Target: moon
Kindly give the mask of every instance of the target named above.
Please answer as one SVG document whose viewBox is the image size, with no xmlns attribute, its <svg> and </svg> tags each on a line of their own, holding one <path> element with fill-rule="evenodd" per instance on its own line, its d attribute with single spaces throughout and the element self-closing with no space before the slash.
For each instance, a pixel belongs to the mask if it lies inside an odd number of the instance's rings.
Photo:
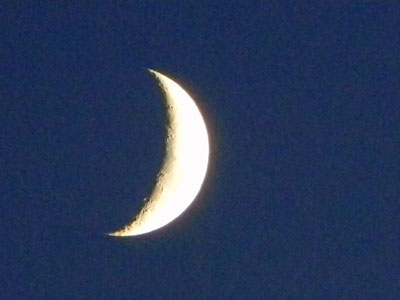
<svg viewBox="0 0 400 300">
<path fill-rule="evenodd" d="M 153 189 L 140 211 L 129 224 L 119 230 L 107 234 L 113 236 L 131 236 L 145 234 L 161 228 L 171 222 L 183 213 L 195 199 L 199 192 L 206 175 L 209 157 L 209 140 L 205 122 L 195 102 L 186 91 L 170 78 L 156 71 L 149 69 L 150 73 L 155 77 L 163 94 L 166 117 L 165 153 L 161 168 L 156 178 Z"/>
</svg>

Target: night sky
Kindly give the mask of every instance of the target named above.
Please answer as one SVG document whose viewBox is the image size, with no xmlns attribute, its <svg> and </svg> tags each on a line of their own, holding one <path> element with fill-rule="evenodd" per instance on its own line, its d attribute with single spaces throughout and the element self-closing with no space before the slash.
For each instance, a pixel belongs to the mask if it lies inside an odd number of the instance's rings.
<svg viewBox="0 0 400 300">
<path fill-rule="evenodd" d="M 0 244 L 0 299 L 380 299 L 400 299 L 400 236 L 399 232 L 400 160 L 400 6 L 391 1 L 354 1 L 344 4 L 271 1 L 82 1 L 70 2 L 11 1 L 0 3 Z M 184 214 L 166 227 L 146 235 L 127 238 L 111 238 L 103 234 L 117 229 L 131 220 L 151 190 L 164 154 L 164 117 L 162 95 L 146 67 L 158 70 L 180 83 L 196 100 L 206 120 L 210 135 L 211 155 L 207 178 L 197 199 Z"/>
</svg>

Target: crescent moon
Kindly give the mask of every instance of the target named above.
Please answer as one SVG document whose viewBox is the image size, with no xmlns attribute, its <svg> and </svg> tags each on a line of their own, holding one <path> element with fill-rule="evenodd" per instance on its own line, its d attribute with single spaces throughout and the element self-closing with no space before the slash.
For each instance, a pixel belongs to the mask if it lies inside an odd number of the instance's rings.
<svg viewBox="0 0 400 300">
<path fill-rule="evenodd" d="M 153 190 L 140 211 L 129 224 L 119 230 L 108 234 L 112 236 L 131 236 L 145 234 L 163 227 L 175 219 L 185 211 L 195 199 L 203 183 L 207 170 L 209 155 L 209 142 L 207 130 L 204 120 L 194 101 L 186 91 L 175 82 L 161 73 L 148 69 L 155 78 L 163 92 L 166 116 L 165 156 L 160 170 L 157 176 Z"/>
</svg>

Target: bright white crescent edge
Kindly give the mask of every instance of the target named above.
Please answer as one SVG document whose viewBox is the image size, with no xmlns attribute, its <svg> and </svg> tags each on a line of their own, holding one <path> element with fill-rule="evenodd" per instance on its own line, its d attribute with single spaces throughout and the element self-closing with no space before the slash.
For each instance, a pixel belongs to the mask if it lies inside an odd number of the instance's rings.
<svg viewBox="0 0 400 300">
<path fill-rule="evenodd" d="M 180 87 L 177 83 L 161 73 L 149 69 L 158 82 L 163 93 L 166 112 L 166 129 L 165 156 L 154 187 L 150 196 L 137 216 L 125 227 L 117 231 L 107 234 L 113 236 L 130 236 L 144 234 L 160 228 L 168 224 L 184 212 L 195 199 L 203 183 L 207 170 L 209 155 L 209 141 L 205 122 L 199 110 L 194 101 L 185 90 Z"/>
</svg>

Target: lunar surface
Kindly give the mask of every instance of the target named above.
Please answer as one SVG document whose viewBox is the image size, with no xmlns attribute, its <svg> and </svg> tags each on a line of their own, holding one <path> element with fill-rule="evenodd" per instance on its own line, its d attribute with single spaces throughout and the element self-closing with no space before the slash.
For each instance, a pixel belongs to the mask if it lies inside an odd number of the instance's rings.
<svg viewBox="0 0 400 300">
<path fill-rule="evenodd" d="M 166 114 L 165 156 L 160 170 L 155 181 L 154 188 L 139 212 L 130 223 L 120 230 L 110 233 L 111 236 L 131 236 L 144 234 L 163 227 L 175 219 L 185 211 L 195 199 L 200 190 L 206 174 L 209 156 L 209 138 L 204 120 L 194 101 L 186 91 L 175 82 L 166 76 L 153 70 L 149 70 L 154 76 L 163 94 Z"/>
</svg>

